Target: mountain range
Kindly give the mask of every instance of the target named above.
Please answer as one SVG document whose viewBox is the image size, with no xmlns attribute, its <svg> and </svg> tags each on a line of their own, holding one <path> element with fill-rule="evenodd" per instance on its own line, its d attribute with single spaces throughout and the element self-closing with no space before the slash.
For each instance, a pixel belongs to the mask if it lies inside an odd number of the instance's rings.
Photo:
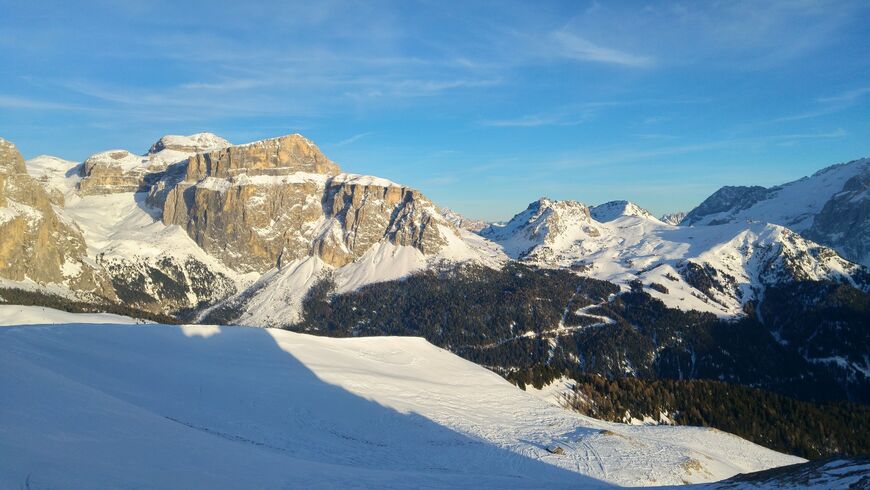
<svg viewBox="0 0 870 490">
<path fill-rule="evenodd" d="M 142 157 L 125 150 L 100 151 L 79 164 L 43 155 L 25 163 L 10 142 L 0 143 L 4 184 L 4 237 L 19 242 L 6 245 L 4 279 L 77 297 L 122 302 L 150 312 L 191 317 L 222 301 L 257 305 L 248 323 L 268 326 L 271 317 L 298 317 L 299 298 L 315 280 L 329 272 L 336 280 L 339 293 L 364 285 L 394 279 L 444 263 L 472 262 L 496 268 L 511 260 L 547 267 L 566 268 L 626 286 L 634 279 L 657 285 L 651 292 L 670 306 L 736 316 L 767 287 L 797 280 L 832 280 L 867 289 L 862 271 L 868 200 L 869 159 L 829 167 L 808 178 L 770 189 L 724 187 L 687 214 L 678 226 L 661 221 L 631 202 L 617 201 L 590 207 L 578 202 L 540 199 L 506 223 L 487 225 L 438 208 L 420 192 L 381 178 L 344 173 L 310 141 L 298 134 L 236 146 L 213 134 L 162 137 Z M 36 246 L 31 259 L 22 254 L 26 244 Z M 60 241 L 39 239 L 48 235 L 63 237 Z M 268 293 L 268 305 L 256 299 Z"/>
<path fill-rule="evenodd" d="M 561 377 L 583 373 L 661 379 L 716 379 L 812 401 L 867 401 L 870 392 L 868 243 L 870 158 L 832 166 L 806 178 L 776 187 L 723 187 L 686 214 L 657 217 L 630 201 L 615 201 L 592 206 L 575 201 L 540 198 L 502 224 L 471 220 L 438 205 L 417 190 L 379 177 L 345 173 L 311 141 L 297 134 L 237 145 L 210 133 L 162 137 L 142 154 L 116 149 L 97 153 L 79 163 L 45 155 L 25 161 L 12 143 L 0 138 L 0 302 L 90 312 L 105 311 L 168 322 L 195 322 L 281 328 L 330 336 L 417 335 L 491 369 L 520 386 L 543 386 Z M 779 441 L 780 449 L 805 451 L 811 457 L 838 453 L 835 447 L 811 448 L 803 443 Z"/>
</svg>

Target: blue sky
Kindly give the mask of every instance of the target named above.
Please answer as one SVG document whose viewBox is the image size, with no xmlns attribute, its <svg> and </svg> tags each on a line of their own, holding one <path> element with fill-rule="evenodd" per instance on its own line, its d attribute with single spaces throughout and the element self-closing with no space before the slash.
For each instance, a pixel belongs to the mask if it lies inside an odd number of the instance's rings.
<svg viewBox="0 0 870 490">
<path fill-rule="evenodd" d="M 117 147 L 143 153 L 160 135 L 212 131 L 237 144 L 298 131 L 312 139 L 347 171 L 378 175 L 419 188 L 436 202 L 477 218 L 505 219 L 541 195 L 595 204 L 614 199 L 630 199 L 658 214 L 691 208 L 721 185 L 749 184 L 771 185 L 793 180 L 827 165 L 870 155 L 870 4 L 858 1 L 716 2 L 408 2 L 169 2 L 61 2 L 0 0 L 0 135 L 16 143 L 27 158 L 44 153 L 79 161 L 94 152 Z"/>
</svg>

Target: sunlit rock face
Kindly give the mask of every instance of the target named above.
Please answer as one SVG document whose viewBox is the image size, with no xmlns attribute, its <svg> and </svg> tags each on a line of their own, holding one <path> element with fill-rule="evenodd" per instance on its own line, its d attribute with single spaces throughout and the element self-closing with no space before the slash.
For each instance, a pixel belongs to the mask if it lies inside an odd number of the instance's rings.
<svg viewBox="0 0 870 490">
<path fill-rule="evenodd" d="M 281 264 L 314 254 L 332 266 L 342 266 L 359 257 L 374 244 L 384 239 L 396 244 L 413 246 L 425 253 L 436 252 L 447 242 L 443 232 L 456 233 L 440 215 L 434 205 L 417 191 L 380 178 L 345 174 L 310 141 L 296 134 L 199 154 L 189 158 L 185 168 L 167 172 L 163 180 L 152 187 L 150 202 L 163 208 L 163 223 L 180 225 L 205 250 L 236 270 L 263 272 Z"/>
<path fill-rule="evenodd" d="M 55 211 L 52 199 L 46 190 L 27 173 L 23 157 L 12 143 L 0 138 L 0 277 L 16 281 L 32 280 L 38 283 L 58 283 L 81 290 L 104 294 L 105 284 L 86 256 L 86 248 L 83 236 L 75 225 L 61 218 Z"/>
</svg>

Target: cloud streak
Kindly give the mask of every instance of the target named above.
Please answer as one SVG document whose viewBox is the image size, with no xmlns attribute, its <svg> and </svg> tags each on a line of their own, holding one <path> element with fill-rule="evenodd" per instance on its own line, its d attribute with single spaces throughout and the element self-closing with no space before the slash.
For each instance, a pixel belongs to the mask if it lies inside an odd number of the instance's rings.
<svg viewBox="0 0 870 490">
<path fill-rule="evenodd" d="M 550 34 L 558 49 L 555 54 L 564 58 L 580 61 L 596 62 L 636 68 L 652 67 L 655 63 L 654 57 L 638 55 L 599 45 L 574 34 L 564 31 L 558 31 Z"/>
<path fill-rule="evenodd" d="M 334 144 L 334 146 L 339 147 L 350 145 L 360 140 L 373 134 L 372 132 L 365 132 L 363 133 L 356 134 L 350 137 L 340 141 Z"/>
</svg>

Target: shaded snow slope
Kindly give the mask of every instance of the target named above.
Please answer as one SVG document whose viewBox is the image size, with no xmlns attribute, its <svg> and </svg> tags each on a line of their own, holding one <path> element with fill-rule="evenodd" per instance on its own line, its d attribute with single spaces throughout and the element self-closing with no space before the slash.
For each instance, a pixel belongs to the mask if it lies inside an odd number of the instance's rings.
<svg viewBox="0 0 870 490">
<path fill-rule="evenodd" d="M 671 484 L 706 481 L 801 461 L 763 448 L 721 431 L 686 427 L 634 427 L 597 421 L 552 405 L 513 386 L 495 374 L 417 338 L 330 339 L 276 330 L 207 326 L 66 325 L 7 327 L 0 330 L 0 449 L 0 487 L 136 488 L 421 487 L 517 488 L 588 487 L 607 482 L 628 485 Z M 559 446 L 565 454 L 546 451 Z"/>
</svg>

